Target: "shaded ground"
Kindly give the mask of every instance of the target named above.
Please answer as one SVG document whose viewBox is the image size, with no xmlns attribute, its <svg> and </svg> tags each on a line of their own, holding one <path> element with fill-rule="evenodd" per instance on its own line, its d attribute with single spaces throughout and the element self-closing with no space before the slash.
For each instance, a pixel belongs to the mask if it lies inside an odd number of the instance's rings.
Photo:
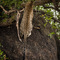
<svg viewBox="0 0 60 60">
<path fill-rule="evenodd" d="M 40 17 L 40 14 L 37 15 L 36 13 L 34 14 L 35 16 L 33 20 L 35 20 L 33 22 L 34 28 L 32 32 L 32 35 L 28 38 L 27 39 L 27 45 L 26 49 L 27 53 L 26 51 L 26 57 L 27 59 L 25 60 L 58 60 L 57 57 L 57 49 L 56 42 L 54 36 L 52 39 L 49 37 L 48 36 L 49 33 L 53 31 L 51 28 L 51 27 L 48 23 L 47 27 L 45 27 L 43 26 L 45 22 L 44 23 L 44 19 Z M 16 27 L 14 23 L 13 25 L 6 27 L 0 27 L 0 42 L 2 43 L 3 47 L 2 48 L 4 52 L 5 50 L 5 52 L 10 59 L 8 60 L 23 60 L 23 42 L 21 42 L 18 40 Z M 36 29 L 35 27 L 37 27 L 38 25 L 40 29 Z"/>
</svg>

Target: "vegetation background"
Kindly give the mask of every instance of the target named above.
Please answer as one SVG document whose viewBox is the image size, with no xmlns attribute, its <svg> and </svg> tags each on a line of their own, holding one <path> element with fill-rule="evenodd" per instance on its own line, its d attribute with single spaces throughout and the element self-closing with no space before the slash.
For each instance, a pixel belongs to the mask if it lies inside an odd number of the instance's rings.
<svg viewBox="0 0 60 60">
<path fill-rule="evenodd" d="M 58 36 L 57 37 L 60 41 L 60 10 L 57 10 L 54 4 L 57 4 L 52 1 L 51 3 L 47 3 L 43 5 L 44 4 L 37 6 L 39 5 L 33 7 L 35 8 L 32 8 L 36 11 L 42 11 L 45 13 L 43 14 L 42 14 L 39 16 L 45 18 L 45 22 L 44 27 L 46 27 L 48 23 L 52 26 L 52 29 L 54 29 L 54 32 L 51 32 L 47 35 L 50 36 L 51 39 L 54 34 Z M 3 27 L 11 25 L 15 22 L 16 22 L 16 19 L 17 9 L 18 11 L 24 8 L 22 6 L 21 4 L 24 2 L 25 2 L 26 4 L 27 0 L 23 1 L 25 0 L 21 1 L 22 0 L 0 0 L 0 27 Z M 0 49 L 0 60 L 2 60 L 9 59 L 5 56 L 7 55 L 4 53 L 5 52 Z M 60 9 L 59 5 L 60 7 L 60 1 L 58 4 L 58 9 Z M 2 46 L 0 42 L 0 47 L 3 46 L 3 44 Z M 28 0 L 29 1 L 31 0 Z M 38 0 L 38 1 L 39 1 L 40 0 Z M 53 41 L 53 43 L 54 43 L 54 42 Z"/>
</svg>

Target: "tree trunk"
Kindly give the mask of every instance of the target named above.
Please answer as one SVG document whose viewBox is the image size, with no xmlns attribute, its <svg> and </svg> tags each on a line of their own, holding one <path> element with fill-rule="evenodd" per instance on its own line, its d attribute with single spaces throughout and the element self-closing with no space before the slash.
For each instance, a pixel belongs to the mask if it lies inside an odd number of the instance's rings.
<svg viewBox="0 0 60 60">
<path fill-rule="evenodd" d="M 45 22 L 44 18 L 40 17 L 41 13 L 42 12 L 39 12 L 35 13 L 37 12 L 34 13 L 33 26 L 34 26 L 31 36 L 27 38 L 26 54 L 26 56 L 27 59 L 25 60 L 58 60 L 57 57 L 57 49 L 56 42 L 54 36 L 52 37 L 54 38 L 50 38 L 48 35 L 49 33 L 53 31 L 53 29 L 51 29 L 51 27 L 49 23 L 48 23 L 46 27 L 44 27 Z M 5 52 L 9 58 L 9 60 L 23 60 L 24 59 L 23 52 L 23 42 L 20 42 L 17 35 L 17 32 L 15 24 L 10 25 L 12 26 L 4 27 L 0 27 L 0 42 L 1 42 L 3 46 L 1 47 L 4 52 L 5 50 Z"/>
</svg>

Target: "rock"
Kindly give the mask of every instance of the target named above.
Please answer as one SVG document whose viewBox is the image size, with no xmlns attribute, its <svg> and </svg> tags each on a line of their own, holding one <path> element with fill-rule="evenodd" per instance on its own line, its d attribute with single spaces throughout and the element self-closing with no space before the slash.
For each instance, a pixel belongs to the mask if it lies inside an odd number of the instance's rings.
<svg viewBox="0 0 60 60">
<path fill-rule="evenodd" d="M 33 14 L 35 15 L 33 20 L 35 20 L 33 22 L 34 26 L 31 36 L 27 38 L 26 49 L 26 60 L 58 60 L 57 57 L 57 49 L 56 42 L 54 38 L 51 38 L 47 35 L 52 31 L 54 31 L 50 28 L 52 27 L 48 24 L 45 28 L 44 26 L 44 22 L 45 23 L 43 18 L 40 17 L 40 15 Z M 9 27 L 10 26 L 6 27 L 0 27 L 0 41 L 2 44 L 3 45 L 2 50 L 5 51 L 5 52 L 9 58 L 9 60 L 24 60 L 24 55 L 23 54 L 24 48 L 23 50 L 24 46 L 23 48 L 23 42 L 20 42 L 17 35 L 17 32 L 15 24 L 13 24 Z M 38 28 L 35 28 L 36 27 Z"/>
</svg>

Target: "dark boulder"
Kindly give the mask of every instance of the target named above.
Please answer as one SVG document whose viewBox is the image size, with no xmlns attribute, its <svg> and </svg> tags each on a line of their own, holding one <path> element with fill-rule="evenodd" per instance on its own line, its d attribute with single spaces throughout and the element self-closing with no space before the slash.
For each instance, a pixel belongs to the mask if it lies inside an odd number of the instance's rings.
<svg viewBox="0 0 60 60">
<path fill-rule="evenodd" d="M 26 56 L 27 59 L 25 60 L 58 60 L 57 57 L 57 49 L 56 42 L 54 37 L 52 38 L 51 38 L 47 35 L 54 30 L 52 30 L 50 25 L 49 22 L 45 28 L 44 25 L 45 23 L 44 18 L 40 17 L 40 14 L 36 14 L 35 12 L 34 17 L 33 21 L 34 19 L 33 24 L 34 26 L 31 36 L 27 38 L 26 54 Z M 1 47 L 4 52 L 5 50 L 5 52 L 9 58 L 9 60 L 23 60 L 24 59 L 23 52 L 23 42 L 20 42 L 17 35 L 17 32 L 15 24 L 11 24 L 13 25 L 5 27 L 0 27 L 0 42 L 1 42 L 3 46 Z"/>
</svg>

